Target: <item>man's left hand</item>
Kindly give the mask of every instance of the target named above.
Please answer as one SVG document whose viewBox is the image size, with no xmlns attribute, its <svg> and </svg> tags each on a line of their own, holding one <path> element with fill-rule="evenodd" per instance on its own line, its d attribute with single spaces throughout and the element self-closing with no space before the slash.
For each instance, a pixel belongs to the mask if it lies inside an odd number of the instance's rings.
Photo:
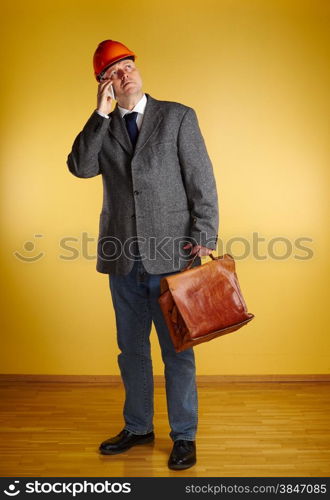
<svg viewBox="0 0 330 500">
<path fill-rule="evenodd" d="M 192 243 L 188 243 L 182 248 L 187 249 L 192 247 L 190 255 L 194 255 L 197 253 L 199 257 L 211 255 L 210 254 L 214 251 L 213 250 L 203 246 L 199 245 L 194 245 L 193 247 Z"/>
</svg>

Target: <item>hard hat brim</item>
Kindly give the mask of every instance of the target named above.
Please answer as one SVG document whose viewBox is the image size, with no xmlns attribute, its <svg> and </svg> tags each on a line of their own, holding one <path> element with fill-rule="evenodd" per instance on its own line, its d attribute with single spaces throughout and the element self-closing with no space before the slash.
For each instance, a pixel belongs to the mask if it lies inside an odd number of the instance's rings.
<svg viewBox="0 0 330 500">
<path fill-rule="evenodd" d="M 119 62 L 122 60 L 130 59 L 131 60 L 135 61 L 136 56 L 134 55 L 127 55 L 123 56 L 120 56 L 113 61 L 102 70 L 102 72 L 95 76 L 97 80 L 98 81 L 99 81 L 101 77 L 110 67 Z"/>
</svg>

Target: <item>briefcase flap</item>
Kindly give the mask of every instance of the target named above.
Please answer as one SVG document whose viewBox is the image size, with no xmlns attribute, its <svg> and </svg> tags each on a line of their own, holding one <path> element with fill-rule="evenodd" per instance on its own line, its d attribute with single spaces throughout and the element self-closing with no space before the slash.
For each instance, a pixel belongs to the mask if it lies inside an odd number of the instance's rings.
<svg viewBox="0 0 330 500">
<path fill-rule="evenodd" d="M 196 338 L 221 329 L 250 319 L 253 315 L 247 312 L 247 308 L 240 289 L 235 269 L 235 261 L 228 253 L 207 263 L 164 278 L 162 279 L 161 290 L 162 294 L 168 288 L 192 338 Z"/>
</svg>

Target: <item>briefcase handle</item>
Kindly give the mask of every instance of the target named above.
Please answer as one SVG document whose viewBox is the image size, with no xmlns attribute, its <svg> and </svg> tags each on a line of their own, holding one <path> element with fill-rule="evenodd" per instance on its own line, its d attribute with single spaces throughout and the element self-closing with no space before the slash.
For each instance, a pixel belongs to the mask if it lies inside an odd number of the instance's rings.
<svg viewBox="0 0 330 500">
<path fill-rule="evenodd" d="M 193 257 L 192 257 L 188 263 L 188 265 L 184 268 L 179 271 L 181 272 L 185 271 L 189 269 L 190 269 L 198 254 L 198 252 L 197 251 Z M 217 260 L 217 256 L 216 258 L 212 253 L 207 256 L 209 257 L 213 260 Z"/>
</svg>

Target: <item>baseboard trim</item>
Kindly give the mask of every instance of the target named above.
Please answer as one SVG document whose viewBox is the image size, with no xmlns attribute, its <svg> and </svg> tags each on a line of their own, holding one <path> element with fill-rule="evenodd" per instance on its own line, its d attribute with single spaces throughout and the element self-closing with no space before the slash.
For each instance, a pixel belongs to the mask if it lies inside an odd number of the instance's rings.
<svg viewBox="0 0 330 500">
<path fill-rule="evenodd" d="M 276 383 L 283 382 L 330 382 L 330 374 L 252 374 L 250 375 L 197 375 L 196 379 L 198 384 L 231 383 L 267 383 L 272 382 Z M 0 382 L 48 383 L 69 383 L 117 385 L 122 383 L 120 375 L 58 375 L 36 374 L 0 374 Z M 164 385 L 164 376 L 160 375 L 154 375 L 154 381 L 155 385 Z"/>
</svg>

